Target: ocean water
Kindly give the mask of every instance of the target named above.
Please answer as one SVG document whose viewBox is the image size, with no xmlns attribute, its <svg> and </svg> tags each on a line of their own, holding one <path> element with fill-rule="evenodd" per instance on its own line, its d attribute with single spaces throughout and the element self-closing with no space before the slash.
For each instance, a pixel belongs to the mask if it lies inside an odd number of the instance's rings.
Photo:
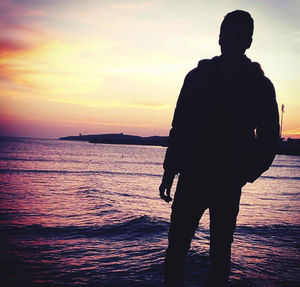
<svg viewBox="0 0 300 287">
<path fill-rule="evenodd" d="M 75 142 L 52 140 L 26 139 L 1 140 L 0 145 L 0 280 L 1 286 L 121 286 L 161 286 L 162 280 L 164 255 L 166 246 L 170 212 L 170 205 L 159 199 L 158 190 L 163 170 L 162 165 L 165 148 L 159 147 L 91 144 L 84 142 Z M 232 248 L 232 286 L 271 286 L 277 287 L 300 286 L 300 157 L 292 156 L 276 156 L 273 166 L 258 180 L 253 184 L 247 184 L 243 189 L 236 231 Z M 204 286 L 208 266 L 209 228 L 208 214 L 206 211 L 202 219 L 187 257 L 185 286 Z"/>
</svg>

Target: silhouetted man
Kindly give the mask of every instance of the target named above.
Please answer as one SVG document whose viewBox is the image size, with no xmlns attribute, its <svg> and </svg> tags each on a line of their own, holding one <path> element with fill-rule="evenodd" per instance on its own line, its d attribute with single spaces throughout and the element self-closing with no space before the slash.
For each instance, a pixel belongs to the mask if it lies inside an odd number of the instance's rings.
<svg viewBox="0 0 300 287">
<path fill-rule="evenodd" d="M 179 177 L 172 209 L 165 263 L 165 279 L 164 286 L 183 286 L 184 261 L 200 219 L 204 212 L 208 207 L 210 218 L 210 265 L 207 286 L 219 287 L 226 286 L 230 272 L 231 246 L 235 229 L 242 186 L 247 182 L 252 182 L 268 169 L 274 158 L 279 137 L 278 110 L 273 86 L 270 80 L 266 78 L 258 63 L 252 62 L 243 54 L 252 44 L 253 20 L 249 13 L 237 10 L 226 15 L 221 25 L 219 40 L 221 48 L 221 56 L 199 62 L 198 67 L 189 72 L 184 81 L 177 103 L 169 136 L 169 142 L 164 161 L 164 173 L 160 189 L 160 197 L 167 202 L 171 201 L 170 192 L 174 177 L 179 172 Z"/>
</svg>

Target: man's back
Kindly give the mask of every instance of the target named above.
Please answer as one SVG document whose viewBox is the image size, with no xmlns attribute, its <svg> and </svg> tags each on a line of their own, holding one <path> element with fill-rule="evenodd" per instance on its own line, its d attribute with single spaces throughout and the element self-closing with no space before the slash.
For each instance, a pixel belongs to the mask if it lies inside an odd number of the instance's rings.
<svg viewBox="0 0 300 287">
<path fill-rule="evenodd" d="M 250 173 L 260 174 L 267 169 L 275 154 L 274 137 L 278 137 L 278 131 L 274 127 L 278 121 L 278 116 L 274 90 L 272 84 L 265 76 L 259 65 L 252 62 L 245 56 L 239 71 L 226 79 L 222 74 L 222 57 L 215 57 L 210 60 L 200 60 L 198 67 L 189 72 L 186 77 L 177 103 L 169 139 L 169 151 L 164 163 L 165 169 L 169 166 L 176 167 L 178 171 L 186 169 L 197 169 L 207 166 L 206 171 L 216 173 L 216 171 L 230 173 L 235 176 L 246 177 L 254 177 Z M 259 159 L 255 170 L 249 170 L 251 162 L 259 153 Z M 257 134 L 254 133 L 257 127 Z"/>
</svg>

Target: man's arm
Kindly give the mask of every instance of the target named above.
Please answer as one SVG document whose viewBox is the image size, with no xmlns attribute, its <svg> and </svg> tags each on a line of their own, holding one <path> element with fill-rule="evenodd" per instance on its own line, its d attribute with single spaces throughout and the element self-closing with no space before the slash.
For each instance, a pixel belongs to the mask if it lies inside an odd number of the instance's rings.
<svg viewBox="0 0 300 287">
<path fill-rule="evenodd" d="M 168 143 L 168 148 L 167 148 L 163 165 L 164 173 L 161 184 L 159 189 L 160 193 L 160 197 L 167 202 L 170 202 L 172 199 L 170 195 L 173 182 L 175 175 L 179 172 L 181 167 L 182 147 L 184 143 L 184 138 L 183 134 L 185 126 L 185 121 L 187 114 L 188 110 L 186 109 L 188 98 L 190 92 L 189 83 L 191 72 L 185 77 L 183 85 L 178 98 L 174 114 L 172 123 L 172 127 L 169 134 Z"/>
<path fill-rule="evenodd" d="M 264 172 L 269 169 L 275 157 L 279 141 L 279 116 L 278 109 L 275 92 L 273 85 L 269 79 L 265 78 L 264 83 L 261 89 L 262 103 L 260 109 L 260 116 L 259 120 L 257 124 L 256 132 L 255 153 L 253 159 L 254 161 L 252 171 L 248 175 L 247 182 L 253 182 Z"/>
</svg>

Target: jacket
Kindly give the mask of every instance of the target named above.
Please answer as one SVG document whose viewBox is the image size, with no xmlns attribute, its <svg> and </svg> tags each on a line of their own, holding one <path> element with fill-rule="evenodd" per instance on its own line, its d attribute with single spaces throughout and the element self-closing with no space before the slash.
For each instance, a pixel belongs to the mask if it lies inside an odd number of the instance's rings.
<svg viewBox="0 0 300 287">
<path fill-rule="evenodd" d="M 167 173 L 180 173 L 191 170 L 201 172 L 202 175 L 207 176 L 221 174 L 246 182 L 253 182 L 265 171 L 269 168 L 275 156 L 279 137 L 279 119 L 275 91 L 272 83 L 264 74 L 258 63 L 253 62 L 244 55 L 241 72 L 230 80 L 224 80 L 221 76 L 220 64 L 221 58 L 217 57 L 207 60 L 200 61 L 197 67 L 189 72 L 185 78 L 176 106 L 168 141 L 168 145 L 163 166 Z"/>
</svg>

